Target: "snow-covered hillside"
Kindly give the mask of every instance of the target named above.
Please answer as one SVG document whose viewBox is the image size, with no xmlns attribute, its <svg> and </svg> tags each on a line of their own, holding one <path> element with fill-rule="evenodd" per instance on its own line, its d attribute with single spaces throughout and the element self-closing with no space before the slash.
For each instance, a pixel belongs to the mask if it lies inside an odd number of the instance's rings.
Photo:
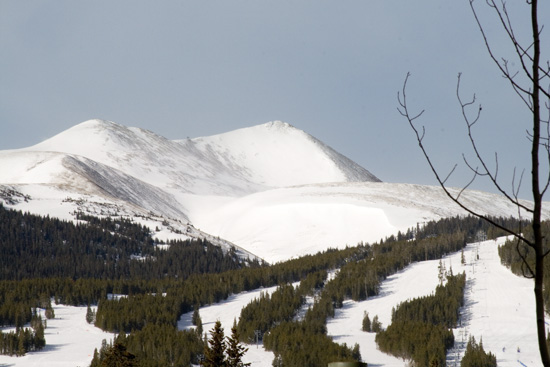
<svg viewBox="0 0 550 367">
<path fill-rule="evenodd" d="M 70 220 L 78 210 L 97 215 L 127 217 L 159 230 L 156 235 L 161 239 L 178 238 L 208 238 L 224 246 L 237 246 L 270 262 L 278 261 L 335 247 L 375 241 L 429 220 L 464 214 L 463 210 L 449 201 L 438 187 L 384 183 L 368 171 L 308 134 L 286 123 L 273 122 L 208 137 L 179 140 L 170 140 L 152 132 L 101 120 L 90 120 L 77 125 L 43 142 L 27 148 L 0 152 L 0 199 L 7 206 L 37 214 L 54 216 Z M 473 207 L 486 214 L 505 216 L 517 216 L 517 209 L 500 196 L 467 190 L 463 195 Z M 545 209 L 544 216 L 550 218 L 549 209 Z"/>
<path fill-rule="evenodd" d="M 210 137 L 172 141 L 146 130 L 126 127 L 112 122 L 100 120 L 88 120 L 24 151 L 50 151 L 67 153 L 84 157 L 114 168 L 148 183 L 164 189 L 203 195 L 240 195 L 274 187 L 324 182 L 367 181 L 379 181 L 374 175 L 302 131 L 282 122 L 274 122 Z"/>
<path fill-rule="evenodd" d="M 374 242 L 428 221 L 465 214 L 463 210 L 451 201 L 440 187 L 405 184 L 363 182 L 359 183 L 333 183 L 290 187 L 270 190 L 227 201 L 223 204 L 202 207 L 198 205 L 189 218 L 198 226 L 207 232 L 239 244 L 256 255 L 270 262 L 282 261 L 291 256 L 310 254 L 329 247 L 342 248 L 348 245 L 353 246 L 360 242 Z M 501 196 L 477 191 L 468 191 L 463 194 L 464 201 L 473 209 L 488 215 L 505 217 L 517 214 L 517 208 Z M 544 212 L 545 217 L 550 217 L 547 207 Z"/>
<path fill-rule="evenodd" d="M 219 161 L 237 170 L 245 168 L 243 175 L 247 177 L 252 181 L 270 187 L 279 187 L 330 182 L 380 182 L 378 178 L 365 169 L 308 134 L 284 122 L 278 121 L 208 137 L 180 141 L 186 145 L 192 145 L 205 154 L 211 153 L 217 155 Z"/>
</svg>

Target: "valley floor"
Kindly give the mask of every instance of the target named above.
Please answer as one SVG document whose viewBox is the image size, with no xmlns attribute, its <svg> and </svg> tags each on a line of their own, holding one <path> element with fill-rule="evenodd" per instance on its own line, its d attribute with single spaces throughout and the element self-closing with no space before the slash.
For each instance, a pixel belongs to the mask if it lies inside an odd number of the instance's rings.
<svg viewBox="0 0 550 367">
<path fill-rule="evenodd" d="M 448 366 L 458 366 L 469 336 L 473 335 L 478 342 L 482 338 L 484 349 L 496 355 L 499 367 L 541 366 L 536 339 L 532 281 L 515 275 L 500 264 L 497 245 L 504 240 L 471 244 L 464 250 L 465 264 L 461 264 L 461 254 L 457 253 L 446 257 L 442 261 L 448 271 L 452 268 L 453 273 L 466 272 L 467 278 L 466 303 L 462 311 L 462 327 L 454 330 L 456 348 L 448 355 Z M 380 296 L 361 302 L 346 301 L 342 309 L 337 310 L 336 317 L 328 322 L 328 332 L 338 343 L 359 344 L 363 360 L 373 367 L 405 366 L 406 362 L 380 352 L 376 347 L 373 334 L 360 331 L 364 311 L 368 312 L 371 319 L 377 314 L 384 327 L 390 322 L 392 308 L 404 300 L 432 293 L 437 285 L 439 261 L 428 261 L 414 264 L 387 279 L 383 284 Z M 44 351 L 27 354 L 23 357 L 0 356 L 0 367 L 69 366 L 89 366 L 94 348 L 100 348 L 102 339 L 109 341 L 113 336 L 85 323 L 86 307 L 79 308 L 56 305 L 54 309 L 57 318 L 48 321 L 46 332 L 47 345 Z M 272 288 L 234 295 L 222 303 L 201 308 L 200 313 L 205 332 L 211 329 L 215 321 L 219 319 L 228 334 L 235 318 L 239 318 L 240 310 L 261 292 L 274 292 Z M 264 350 L 261 345 L 251 344 L 244 362 L 251 362 L 253 367 L 270 367 L 273 359 L 273 353 Z M 182 329 L 191 327 L 191 313 L 182 315 L 178 327 Z"/>
</svg>

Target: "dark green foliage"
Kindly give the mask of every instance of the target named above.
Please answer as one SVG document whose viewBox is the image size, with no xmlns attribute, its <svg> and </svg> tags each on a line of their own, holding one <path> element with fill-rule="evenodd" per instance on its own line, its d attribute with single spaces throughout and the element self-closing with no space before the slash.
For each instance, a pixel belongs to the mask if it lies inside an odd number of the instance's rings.
<svg viewBox="0 0 550 367">
<path fill-rule="evenodd" d="M 404 268 L 412 262 L 428 259 L 438 259 L 448 253 L 459 251 L 465 246 L 467 240 L 473 237 L 481 229 L 492 233 L 483 221 L 473 218 L 460 218 L 456 217 L 443 220 L 439 222 L 429 222 L 424 227 L 388 238 L 381 242 L 370 246 L 361 246 L 363 251 L 357 253 L 342 266 L 334 279 L 327 283 L 319 293 L 314 304 L 307 312 L 302 322 L 290 321 L 282 322 L 270 329 L 264 337 L 264 345 L 276 353 L 276 362 L 285 365 L 314 364 L 321 365 L 328 360 L 338 360 L 339 356 L 358 361 L 357 354 L 347 348 L 341 350 L 324 341 L 326 337 L 326 318 L 334 316 L 335 309 L 341 307 L 345 299 L 362 300 L 378 294 L 380 283 L 388 276 Z M 425 348 L 430 348 L 430 353 L 435 355 L 438 363 L 444 363 L 445 348 L 452 344 L 453 334 L 443 325 L 433 327 L 428 325 L 423 329 L 432 330 L 439 338 L 424 342 Z M 380 331 L 382 327 L 376 315 L 371 324 L 372 331 Z M 454 311 L 444 315 L 456 315 L 448 322 L 453 323 L 458 311 L 454 302 L 448 307 Z M 308 348 L 291 349 L 294 344 L 303 345 L 303 340 L 307 341 Z M 323 348 L 309 347 L 316 343 L 323 345 Z M 431 359 L 425 356 L 426 366 Z"/>
<path fill-rule="evenodd" d="M 198 355 L 203 352 L 203 342 L 200 336 L 193 331 L 181 331 L 168 325 L 160 325 L 148 324 L 142 330 L 133 332 L 126 337 L 125 343 L 129 351 L 133 353 L 139 358 L 141 367 L 186 366 L 193 364 L 198 364 Z"/>
<path fill-rule="evenodd" d="M 371 332 L 372 331 L 371 326 L 371 321 L 367 312 L 365 310 L 362 324 L 362 331 L 369 332 Z"/>
<path fill-rule="evenodd" d="M 254 341 L 255 331 L 258 330 L 263 334 L 277 323 L 291 320 L 304 301 L 304 297 L 298 294 L 292 285 L 281 285 L 271 296 L 266 293 L 261 293 L 260 298 L 254 300 L 242 309 L 238 328 L 239 334 L 243 336 L 246 341 Z"/>
<path fill-rule="evenodd" d="M 146 325 L 142 330 L 134 332 L 128 335 L 123 333 L 119 334 L 115 341 L 115 345 L 123 345 L 127 350 L 127 352 L 135 356 L 134 361 L 139 361 L 139 367 L 189 366 L 192 364 L 198 365 L 199 361 L 197 356 L 203 352 L 203 342 L 200 337 L 194 331 L 180 331 L 167 325 Z M 90 367 L 104 366 L 107 353 L 113 346 L 106 345 L 105 339 L 99 352 L 96 349 Z"/>
<path fill-rule="evenodd" d="M 124 345 L 119 343 L 115 343 L 112 347 L 108 348 L 106 352 L 105 351 L 105 356 L 101 363 L 101 367 L 138 367 L 139 365 L 138 361 L 135 355 L 127 351 L 126 347 Z"/>
<path fill-rule="evenodd" d="M 451 329 L 456 326 L 459 315 L 459 310 L 463 303 L 463 296 L 466 278 L 464 274 L 447 277 L 447 284 L 438 286 L 434 295 L 414 299 L 402 303 L 392 312 L 392 322 L 387 329 L 377 333 L 376 341 L 381 351 L 406 359 L 412 359 L 416 366 L 445 365 L 446 351 L 454 345 L 454 336 Z"/>
<path fill-rule="evenodd" d="M 200 316 L 199 309 L 198 305 L 195 305 L 195 307 L 192 318 L 192 324 L 196 326 L 196 331 L 198 335 L 202 335 L 203 331 L 203 329 L 202 320 Z"/>
<path fill-rule="evenodd" d="M 97 218 L 90 216 L 79 215 L 78 218 L 86 223 L 77 224 L 47 217 L 41 217 L 6 209 L 0 204 L 0 280 L 18 280 L 32 278 L 60 277 L 114 279 L 157 279 L 165 276 L 183 278 L 198 273 L 220 272 L 242 267 L 242 263 L 232 251 L 224 255 L 221 249 L 205 241 L 171 241 L 167 250 L 161 250 L 155 244 L 147 228 L 124 219 Z M 260 265 L 252 262 L 255 266 Z"/>
<path fill-rule="evenodd" d="M 435 325 L 419 321 L 409 320 L 390 324 L 387 329 L 377 334 L 376 341 L 381 351 L 392 354 L 403 359 L 412 359 L 416 366 L 428 366 L 431 359 L 437 359 L 442 366 L 445 363 L 446 351 L 452 347 L 454 343 L 454 337 L 451 330 L 442 325 Z"/>
<path fill-rule="evenodd" d="M 179 310 L 180 306 L 175 297 L 167 296 L 160 294 L 155 296 L 146 294 L 135 294 L 115 300 L 100 300 L 96 314 L 96 320 L 95 325 L 103 329 L 118 333 L 123 331 L 127 333 L 133 330 L 140 330 L 147 324 L 151 323 L 156 324 L 167 324 L 175 327 L 179 316 Z"/>
<path fill-rule="evenodd" d="M 51 319 L 55 318 L 55 313 L 51 304 L 51 302 L 48 302 L 48 306 L 47 304 L 45 311 L 45 315 L 47 319 Z"/>
<path fill-rule="evenodd" d="M 240 338 L 238 332 L 236 319 L 231 329 L 231 336 L 227 338 L 227 348 L 226 352 L 227 356 L 227 362 L 226 367 L 245 367 L 250 365 L 250 363 L 243 363 L 242 359 L 249 348 L 243 346 L 240 342 Z"/>
<path fill-rule="evenodd" d="M 86 319 L 87 323 L 91 324 L 95 323 L 96 317 L 96 312 L 91 309 L 90 305 L 87 306 Z"/>
<path fill-rule="evenodd" d="M 94 348 L 94 352 L 91 364 L 90 363 L 90 367 L 99 367 L 101 364 L 98 349 L 97 351 L 97 347 L 95 350 Z"/>
<path fill-rule="evenodd" d="M 348 348 L 347 345 L 340 345 L 332 341 L 332 338 L 323 333 L 311 329 L 307 322 L 284 322 L 270 330 L 270 332 L 264 336 L 264 346 L 275 353 L 276 359 L 281 362 L 283 366 L 327 366 L 329 362 L 338 361 L 360 361 L 359 349 L 354 347 L 353 349 Z"/>
<path fill-rule="evenodd" d="M 210 331 L 210 338 L 207 345 L 205 345 L 204 354 L 204 361 L 202 365 L 205 367 L 224 367 L 226 363 L 225 351 L 227 347 L 225 341 L 224 330 L 221 325 L 221 323 L 218 319 L 215 324 L 215 326 Z"/>
<path fill-rule="evenodd" d="M 372 325 L 371 328 L 373 332 L 377 333 L 381 331 L 382 330 L 382 326 L 379 320 L 378 315 L 375 315 L 372 321 Z"/>
<path fill-rule="evenodd" d="M 496 367 L 497 365 L 496 356 L 491 353 L 486 353 L 483 348 L 482 341 L 478 344 L 473 336 L 470 336 L 466 349 L 465 354 L 461 362 L 461 367 Z"/>
<path fill-rule="evenodd" d="M 20 328 L 15 331 L 7 332 L 0 332 L 0 354 L 21 356 L 30 351 L 34 351 L 42 349 L 46 344 L 44 336 L 44 328 L 42 322 L 35 330 L 28 328 Z"/>
<path fill-rule="evenodd" d="M 412 320 L 419 321 L 436 325 L 441 324 L 448 328 L 452 328 L 456 326 L 460 315 L 459 310 L 463 306 L 464 298 L 464 292 L 466 281 L 465 273 L 454 276 L 448 276 L 446 285 L 438 285 L 434 294 L 428 296 L 417 298 L 401 303 L 395 310 L 392 315 L 392 323 L 401 321 Z"/>
</svg>

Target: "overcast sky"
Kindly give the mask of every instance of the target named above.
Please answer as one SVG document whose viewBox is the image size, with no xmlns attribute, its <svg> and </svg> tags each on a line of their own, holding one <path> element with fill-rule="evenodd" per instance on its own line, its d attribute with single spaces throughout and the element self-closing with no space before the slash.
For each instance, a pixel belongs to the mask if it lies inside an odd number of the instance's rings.
<svg viewBox="0 0 550 367">
<path fill-rule="evenodd" d="M 462 160 L 462 152 L 471 157 L 456 95 L 456 76 L 463 72 L 462 90 L 465 100 L 475 92 L 484 109 L 482 119 L 474 132 L 491 164 L 498 151 L 499 175 L 505 188 L 510 187 L 513 170 L 530 172 L 528 143 L 525 132 L 529 125 L 529 114 L 490 61 L 466 0 L 343 0 L 209 1 L 205 0 L 121 1 L 38 1 L 0 0 L 0 150 L 30 146 L 88 119 L 99 118 L 146 129 L 171 139 L 212 135 L 281 119 L 311 134 L 371 171 L 383 181 L 431 184 L 436 183 L 405 120 L 397 113 L 397 96 L 407 72 L 412 72 L 407 96 L 413 110 L 427 109 L 419 124 L 426 125 L 426 143 L 438 168 L 445 173 Z M 519 35 L 529 27 L 527 8 L 520 2 L 521 8 L 512 10 Z M 491 36 L 501 35 L 491 13 L 481 11 Z M 463 169 L 454 174 L 452 184 L 460 187 L 470 179 Z M 497 38 L 490 39 L 505 57 L 511 55 Z M 480 182 L 473 187 L 494 192 L 490 185 Z M 479 9 L 485 9 L 485 1 L 477 0 Z"/>
</svg>

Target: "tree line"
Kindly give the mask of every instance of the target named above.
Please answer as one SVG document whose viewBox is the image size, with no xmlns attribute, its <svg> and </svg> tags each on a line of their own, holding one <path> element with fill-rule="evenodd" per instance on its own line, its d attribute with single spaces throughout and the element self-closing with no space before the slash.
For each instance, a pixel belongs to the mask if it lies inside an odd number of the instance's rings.
<svg viewBox="0 0 550 367">
<path fill-rule="evenodd" d="M 235 252 L 224 253 L 220 248 L 203 240 L 169 241 L 167 249 L 160 249 L 147 228 L 123 218 L 97 218 L 81 214 L 78 217 L 81 222 L 75 223 L 47 217 L 43 217 L 6 209 L 0 203 L 0 250 L 2 254 L 0 258 L 0 280 L 19 280 L 33 278 L 69 277 L 75 279 L 85 278 L 108 279 L 158 279 L 162 277 L 186 278 L 193 274 L 222 272 L 243 267 L 243 259 L 239 259 Z M 248 260 L 247 266 L 259 266 L 258 261 Z"/>
</svg>

